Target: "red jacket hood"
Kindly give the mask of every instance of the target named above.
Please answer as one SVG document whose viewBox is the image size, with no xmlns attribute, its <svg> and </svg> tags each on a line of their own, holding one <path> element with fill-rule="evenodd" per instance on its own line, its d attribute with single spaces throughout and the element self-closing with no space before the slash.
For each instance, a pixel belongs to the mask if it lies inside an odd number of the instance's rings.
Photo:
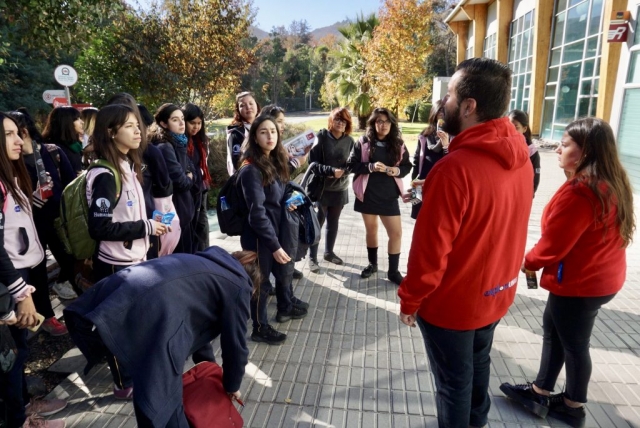
<svg viewBox="0 0 640 428">
<path fill-rule="evenodd" d="M 484 122 L 467 129 L 461 133 L 452 140 L 448 151 L 451 152 L 462 149 L 473 149 L 477 148 L 495 157 L 506 170 L 511 170 L 519 168 L 529 161 L 529 155 L 525 138 L 523 134 L 519 133 L 509 121 L 507 117 L 495 119 Z"/>
</svg>

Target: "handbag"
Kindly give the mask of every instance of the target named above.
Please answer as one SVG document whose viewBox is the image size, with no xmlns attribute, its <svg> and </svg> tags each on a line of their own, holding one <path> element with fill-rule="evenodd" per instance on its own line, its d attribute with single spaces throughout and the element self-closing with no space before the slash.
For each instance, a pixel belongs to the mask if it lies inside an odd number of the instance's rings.
<svg viewBox="0 0 640 428">
<path fill-rule="evenodd" d="M 222 379 L 222 368 L 214 362 L 201 362 L 183 374 L 183 403 L 185 415 L 191 428 L 230 428 L 234 427 L 241 428 L 243 424 L 243 420 L 223 386 Z"/>
<path fill-rule="evenodd" d="M 319 174 L 318 167 L 318 163 L 313 163 L 309 168 L 308 173 L 308 177 L 304 177 L 307 179 L 306 186 L 303 186 L 307 195 L 312 202 L 316 202 L 320 200 L 322 196 L 324 190 L 325 184 L 325 177 Z M 319 142 L 321 145 L 323 164 L 325 163 L 324 145 L 321 140 Z"/>
</svg>

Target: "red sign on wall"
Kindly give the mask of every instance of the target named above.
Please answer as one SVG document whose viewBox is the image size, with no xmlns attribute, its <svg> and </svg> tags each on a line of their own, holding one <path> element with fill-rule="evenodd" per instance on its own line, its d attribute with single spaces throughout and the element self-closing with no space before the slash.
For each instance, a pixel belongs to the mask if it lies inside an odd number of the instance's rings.
<svg viewBox="0 0 640 428">
<path fill-rule="evenodd" d="M 630 15 L 629 11 L 618 11 L 613 13 L 611 21 L 609 26 L 608 33 L 607 42 L 611 43 L 615 43 L 626 42 L 628 37 L 629 32 L 629 23 Z"/>
</svg>

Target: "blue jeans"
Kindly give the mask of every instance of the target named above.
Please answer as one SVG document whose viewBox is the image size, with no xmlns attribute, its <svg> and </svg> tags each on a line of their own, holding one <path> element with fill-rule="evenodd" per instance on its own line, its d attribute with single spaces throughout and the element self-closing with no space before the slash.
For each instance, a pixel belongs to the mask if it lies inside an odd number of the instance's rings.
<svg viewBox="0 0 640 428">
<path fill-rule="evenodd" d="M 465 331 L 445 329 L 428 323 L 418 316 L 417 320 L 423 336 L 431 368 L 436 383 L 436 401 L 438 424 L 440 428 L 455 428 L 480 427 L 487 424 L 487 416 L 491 405 L 488 392 L 490 373 L 490 353 L 495 329 L 499 321 L 478 329 Z"/>
</svg>

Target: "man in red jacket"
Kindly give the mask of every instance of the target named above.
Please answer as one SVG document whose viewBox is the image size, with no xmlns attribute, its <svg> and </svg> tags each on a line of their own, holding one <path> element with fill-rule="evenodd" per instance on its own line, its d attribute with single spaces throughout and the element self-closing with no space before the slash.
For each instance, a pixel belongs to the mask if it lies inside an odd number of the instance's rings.
<svg viewBox="0 0 640 428">
<path fill-rule="evenodd" d="M 409 258 L 407 275 L 399 288 L 402 322 L 414 328 L 418 323 L 423 335 L 437 390 L 436 399 L 439 427 L 453 428 L 486 425 L 490 403 L 488 391 L 490 371 L 490 352 L 495 328 L 514 300 L 519 270 L 522 262 L 533 195 L 531 185 L 533 175 L 524 138 L 503 115 L 510 102 L 511 72 L 507 66 L 497 61 L 485 58 L 472 58 L 459 64 L 449 84 L 444 106 L 445 118 L 444 131 L 455 136 L 449 147 L 449 154 L 439 161 L 427 177 L 423 190 L 423 203 L 427 210 L 421 210 L 416 223 Z"/>
</svg>

